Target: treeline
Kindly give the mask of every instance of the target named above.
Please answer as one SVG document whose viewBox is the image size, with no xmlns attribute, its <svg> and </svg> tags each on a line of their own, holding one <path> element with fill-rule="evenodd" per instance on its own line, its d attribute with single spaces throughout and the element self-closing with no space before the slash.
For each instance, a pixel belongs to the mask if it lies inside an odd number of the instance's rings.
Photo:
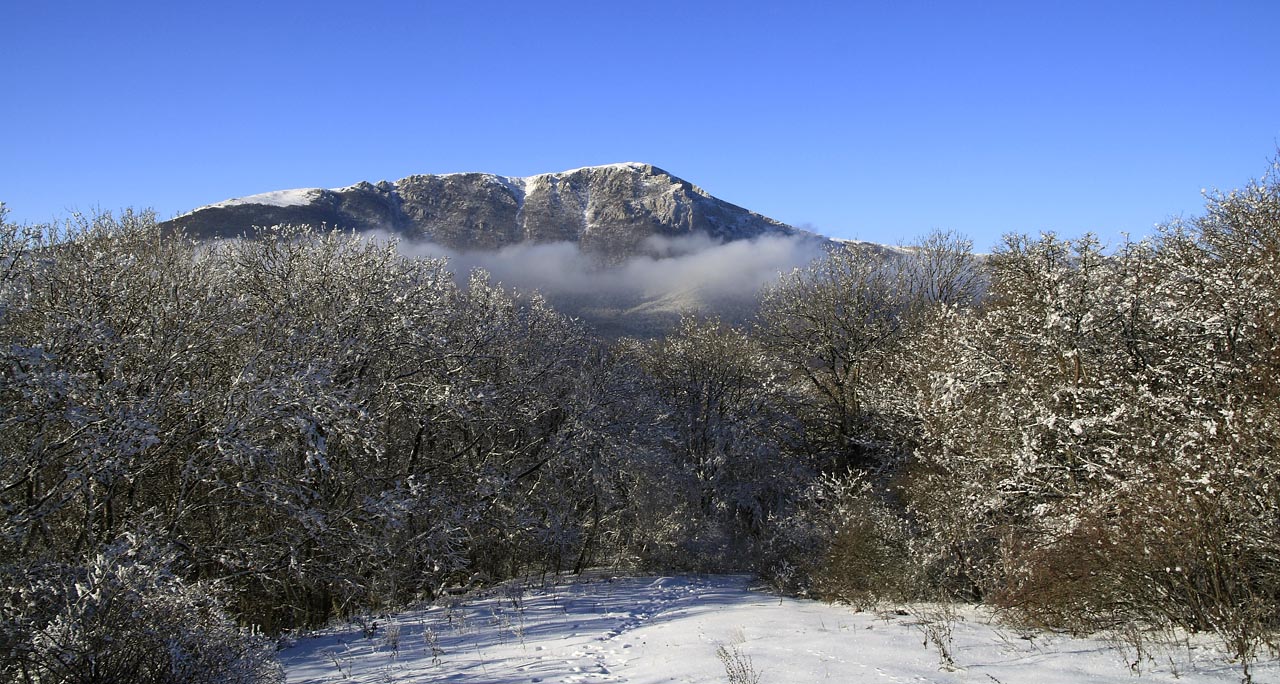
<svg viewBox="0 0 1280 684">
<path fill-rule="evenodd" d="M 1011 236 L 991 255 L 977 258 L 962 238 L 936 234 L 892 257 L 847 248 L 784 278 L 762 295 L 758 321 L 746 329 L 691 318 L 662 340 L 603 342 L 532 295 L 515 297 L 479 274 L 460 287 L 440 261 L 412 259 L 356 236 L 285 227 L 251 240 L 198 243 L 159 231 L 149 214 L 94 217 L 61 229 L 0 224 L 0 677 L 14 681 L 261 681 L 278 676 L 262 636 L 515 576 L 570 571 L 596 565 L 682 569 L 751 569 L 786 590 L 861 604 L 883 599 L 960 598 L 992 602 L 1033 623 L 1080 630 L 1181 628 L 1218 633 L 1246 663 L 1273 634 L 1280 618 L 1280 385 L 1280 178 L 1274 173 L 1238 192 L 1210 196 L 1205 216 L 1164 226 L 1155 238 L 1107 250 L 1093 239 Z"/>
</svg>

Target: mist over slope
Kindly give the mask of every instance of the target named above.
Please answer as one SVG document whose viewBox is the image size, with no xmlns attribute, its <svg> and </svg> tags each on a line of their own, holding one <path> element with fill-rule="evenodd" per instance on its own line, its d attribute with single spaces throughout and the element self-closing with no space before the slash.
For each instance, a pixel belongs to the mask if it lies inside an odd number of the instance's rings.
<svg viewBox="0 0 1280 684">
<path fill-rule="evenodd" d="M 805 237 L 776 235 L 719 243 L 702 234 L 673 238 L 652 235 L 642 243 L 640 252 L 616 263 L 605 264 L 573 242 L 520 243 L 493 250 L 454 250 L 433 242 L 400 241 L 400 250 L 410 256 L 447 258 L 451 269 L 462 279 L 475 270 L 483 270 L 495 281 L 520 291 L 541 293 L 557 308 L 587 321 L 602 334 L 646 336 L 663 332 L 686 313 L 714 315 L 739 323 L 752 315 L 760 289 L 787 272 L 809 263 L 823 254 L 823 242 Z"/>
<path fill-rule="evenodd" d="M 399 240 L 402 250 L 415 256 L 446 257 L 459 277 L 481 268 L 504 285 L 524 291 L 538 291 L 564 312 L 583 318 L 603 334 L 650 336 L 670 328 L 683 312 L 699 312 L 741 322 L 752 314 L 759 287 L 819 256 L 831 241 L 715 198 L 698 187 L 649 164 L 622 163 L 519 178 L 480 173 L 411 176 L 395 182 L 359 183 L 345 188 L 280 190 L 210 204 L 164 224 L 198 238 L 252 237 L 263 226 L 282 224 L 324 225 Z"/>
</svg>

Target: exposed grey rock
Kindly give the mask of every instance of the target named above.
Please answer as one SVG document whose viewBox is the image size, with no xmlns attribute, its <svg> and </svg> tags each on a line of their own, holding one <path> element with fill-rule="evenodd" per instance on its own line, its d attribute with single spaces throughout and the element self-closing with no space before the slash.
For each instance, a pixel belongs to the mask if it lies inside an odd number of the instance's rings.
<svg viewBox="0 0 1280 684">
<path fill-rule="evenodd" d="M 384 230 L 409 239 L 430 241 L 455 250 L 489 250 L 523 242 L 573 242 L 605 263 L 616 263 L 643 252 L 644 243 L 652 236 L 677 237 L 703 233 L 718 241 L 748 239 L 767 234 L 794 235 L 797 229 L 715 198 L 696 186 L 649 164 L 625 163 L 517 178 L 478 173 L 409 176 L 394 183 L 360 183 L 343 189 L 283 191 L 219 202 L 166 222 L 169 227 L 182 227 L 196 238 L 252 236 L 257 227 L 284 223 L 320 225 L 359 231 Z"/>
<path fill-rule="evenodd" d="M 165 225 L 197 239 L 251 237 L 262 227 L 283 224 L 305 224 L 359 232 L 384 231 L 410 243 L 430 242 L 452 251 L 465 269 L 470 262 L 492 271 L 480 255 L 492 255 L 504 247 L 568 243 L 576 246 L 571 263 L 546 262 L 547 253 L 529 249 L 533 274 L 493 273 L 505 285 L 542 292 L 556 308 L 586 321 L 604 336 L 666 334 L 686 311 L 709 313 L 734 322 L 746 321 L 755 311 L 758 279 L 736 280 L 729 276 L 755 272 L 742 259 L 700 264 L 697 272 L 658 283 L 638 272 L 656 263 L 646 259 L 692 254 L 719 244 L 770 236 L 801 237 L 804 244 L 821 248 L 833 244 L 826 238 L 799 230 L 714 197 L 694 185 L 649 164 L 624 163 L 518 178 L 479 173 L 410 176 L 395 182 L 361 182 L 345 188 L 283 190 L 223 201 L 168 221 Z M 720 272 L 726 281 L 706 281 L 708 271 Z M 793 260 L 775 264 L 780 271 L 800 265 Z M 610 269 L 633 259 L 630 269 Z"/>
</svg>

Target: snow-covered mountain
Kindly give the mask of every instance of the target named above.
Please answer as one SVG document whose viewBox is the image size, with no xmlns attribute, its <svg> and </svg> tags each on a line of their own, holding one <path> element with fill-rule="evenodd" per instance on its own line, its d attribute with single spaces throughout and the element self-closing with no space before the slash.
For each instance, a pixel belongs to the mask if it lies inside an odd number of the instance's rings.
<svg viewBox="0 0 1280 684">
<path fill-rule="evenodd" d="M 202 207 L 166 223 L 171 227 L 183 227 L 193 237 L 235 237 L 254 233 L 254 227 L 285 223 L 320 225 L 359 231 L 384 230 L 415 241 L 427 241 L 455 251 L 495 250 L 517 244 L 569 242 L 606 263 L 617 263 L 644 253 L 654 237 L 673 238 L 702 234 L 719 243 L 771 235 L 795 236 L 803 231 L 716 198 L 694 185 L 650 164 L 630 162 L 522 177 L 508 177 L 478 172 L 411 176 L 392 182 L 361 182 L 345 188 L 282 190 L 223 201 Z"/>
<path fill-rule="evenodd" d="M 650 164 L 629 162 L 523 177 L 476 173 L 410 176 L 396 181 L 364 182 L 338 189 L 311 188 L 275 191 L 222 201 L 199 208 L 164 224 L 199 239 L 251 236 L 261 227 L 279 224 L 312 225 L 361 232 L 375 231 L 400 237 L 403 250 L 418 256 L 446 256 L 459 274 L 479 267 L 507 286 L 542 292 L 559 310 L 584 319 L 605 335 L 661 335 L 689 310 L 742 322 L 753 313 L 759 288 L 785 271 L 807 264 L 835 242 L 715 198 L 697 186 Z"/>
</svg>

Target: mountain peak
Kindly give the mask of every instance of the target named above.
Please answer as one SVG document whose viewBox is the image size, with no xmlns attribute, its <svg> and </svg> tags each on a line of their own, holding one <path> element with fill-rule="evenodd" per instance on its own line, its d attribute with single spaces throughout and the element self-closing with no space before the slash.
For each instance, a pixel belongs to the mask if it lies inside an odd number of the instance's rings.
<svg viewBox="0 0 1280 684">
<path fill-rule="evenodd" d="M 394 182 L 360 183 L 337 189 L 308 188 L 267 192 L 208 205 L 166 223 L 199 238 L 251 236 L 259 227 L 285 223 L 324 225 L 357 231 L 388 230 L 408 239 L 430 241 L 455 250 L 495 249 L 523 242 L 571 242 L 611 263 L 639 254 L 645 241 L 655 236 L 676 237 L 701 233 L 720 243 L 768 234 L 796 234 L 796 229 L 711 196 L 698 187 L 649 163 L 624 162 L 516 178 L 477 172 L 409 176 Z"/>
<path fill-rule="evenodd" d="M 624 162 L 581 167 L 551 174 L 539 174 L 542 175 L 568 175 L 581 172 L 624 171 L 632 171 L 650 174 L 670 175 L 669 173 L 651 164 L 640 162 L 629 161 L 631 162 Z"/>
</svg>

